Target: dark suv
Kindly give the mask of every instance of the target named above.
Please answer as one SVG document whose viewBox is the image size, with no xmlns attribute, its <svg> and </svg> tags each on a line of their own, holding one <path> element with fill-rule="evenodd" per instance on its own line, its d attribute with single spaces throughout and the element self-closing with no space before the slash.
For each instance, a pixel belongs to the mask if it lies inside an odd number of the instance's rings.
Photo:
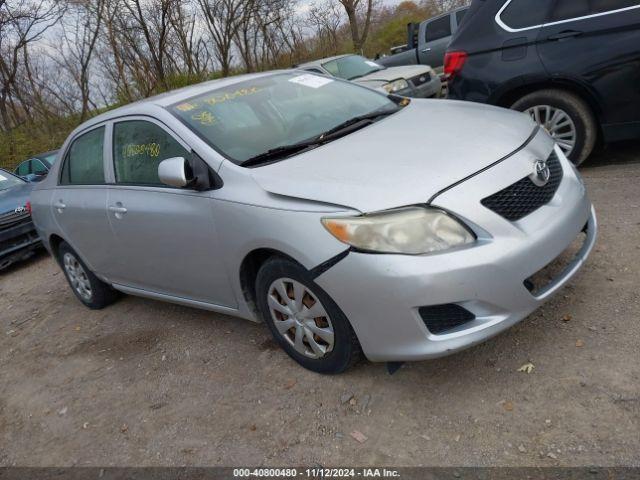
<svg viewBox="0 0 640 480">
<path fill-rule="evenodd" d="M 445 61 L 445 72 L 449 77 L 449 98 L 494 104 L 527 112 L 556 138 L 559 145 L 576 165 L 584 161 L 592 151 L 597 140 L 607 142 L 640 137 L 640 0 L 475 0 L 448 48 Z"/>
</svg>

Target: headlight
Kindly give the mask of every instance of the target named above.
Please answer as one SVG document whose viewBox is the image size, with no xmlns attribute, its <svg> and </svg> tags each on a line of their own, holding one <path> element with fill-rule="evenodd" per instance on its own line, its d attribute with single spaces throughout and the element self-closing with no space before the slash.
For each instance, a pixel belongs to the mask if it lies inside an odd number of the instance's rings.
<svg viewBox="0 0 640 480">
<path fill-rule="evenodd" d="M 325 228 L 337 239 L 361 250 L 386 253 L 419 254 L 439 251 L 474 242 L 476 237 L 462 224 L 444 211 L 432 208 L 414 207 L 409 207 L 391 211 L 355 217 L 345 217 L 323 218 L 322 222 Z"/>
<path fill-rule="evenodd" d="M 383 88 L 389 93 L 394 93 L 408 88 L 409 86 L 408 82 L 404 79 L 398 79 L 383 85 Z"/>
</svg>

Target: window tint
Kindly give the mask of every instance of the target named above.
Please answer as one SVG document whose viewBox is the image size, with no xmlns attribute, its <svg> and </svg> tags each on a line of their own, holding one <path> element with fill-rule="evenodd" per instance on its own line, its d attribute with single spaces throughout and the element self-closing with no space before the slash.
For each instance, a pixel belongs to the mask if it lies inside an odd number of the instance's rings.
<svg viewBox="0 0 640 480">
<path fill-rule="evenodd" d="M 30 165 L 31 161 L 24 161 L 17 167 L 16 172 L 17 175 L 24 176 L 29 174 Z"/>
<path fill-rule="evenodd" d="M 45 166 L 40 160 L 36 159 L 32 160 L 32 173 L 39 175 L 43 175 L 47 174 L 48 170 Z"/>
<path fill-rule="evenodd" d="M 593 14 L 602 13 L 634 6 L 640 5 L 640 0 L 558 0 L 551 17 L 551 21 L 558 21 L 581 17 Z"/>
<path fill-rule="evenodd" d="M 450 36 L 452 34 L 451 30 L 450 17 L 451 16 L 447 15 L 443 17 L 435 20 L 427 24 L 426 30 L 425 41 L 428 42 L 440 39 L 446 37 Z"/>
<path fill-rule="evenodd" d="M 67 153 L 62 172 L 61 181 L 62 184 L 104 184 L 103 152 L 105 127 L 100 127 L 78 137 L 71 145 Z"/>
<path fill-rule="evenodd" d="M 113 151 L 115 164 L 116 182 L 121 183 L 145 185 L 163 185 L 158 176 L 158 166 L 161 161 L 173 157 L 188 157 L 188 153 L 173 137 L 160 127 L 151 122 L 135 120 L 116 123 L 114 127 L 114 147 Z"/>
<path fill-rule="evenodd" d="M 640 5 L 640 0 L 591 0 L 591 13 L 600 13 L 615 10 L 631 7 Z"/>
<path fill-rule="evenodd" d="M 463 20 L 463 19 L 467 12 L 467 9 L 464 9 L 457 12 L 456 13 L 456 21 L 458 26 L 460 26 Z"/>
<path fill-rule="evenodd" d="M 512 0 L 507 7 L 501 14 L 500 18 L 504 24 L 513 29 L 527 28 L 544 24 L 546 20 L 551 1 L 549 0 Z M 577 0 L 569 0 L 574 3 Z"/>
</svg>

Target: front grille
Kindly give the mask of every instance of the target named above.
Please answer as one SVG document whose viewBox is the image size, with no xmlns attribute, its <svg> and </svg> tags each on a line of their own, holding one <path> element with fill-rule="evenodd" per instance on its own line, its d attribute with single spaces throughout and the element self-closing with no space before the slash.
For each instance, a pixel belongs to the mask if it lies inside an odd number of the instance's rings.
<svg viewBox="0 0 640 480">
<path fill-rule="evenodd" d="M 415 86 L 419 86 L 428 82 L 431 80 L 431 75 L 429 72 L 410 78 L 410 82 Z"/>
<path fill-rule="evenodd" d="M 424 306 L 419 308 L 419 313 L 427 328 L 432 334 L 441 334 L 475 319 L 475 315 L 464 308 L 456 304 L 443 304 L 445 305 Z"/>
<path fill-rule="evenodd" d="M 510 221 L 517 221 L 530 214 L 542 206 L 548 203 L 554 196 L 560 184 L 563 177 L 563 171 L 559 160 L 554 151 L 547 161 L 550 172 L 550 176 L 548 182 L 542 187 L 537 186 L 528 176 L 498 192 L 481 200 L 481 204 Z"/>
<path fill-rule="evenodd" d="M 30 220 L 30 216 L 29 212 L 19 213 L 11 212 L 0 215 L 0 228 L 7 228 L 21 223 L 25 223 Z"/>
</svg>

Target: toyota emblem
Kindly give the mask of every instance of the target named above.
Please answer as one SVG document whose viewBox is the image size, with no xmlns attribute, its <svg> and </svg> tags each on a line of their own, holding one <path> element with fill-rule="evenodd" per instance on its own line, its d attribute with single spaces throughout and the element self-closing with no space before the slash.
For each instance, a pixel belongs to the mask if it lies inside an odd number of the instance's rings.
<svg viewBox="0 0 640 480">
<path fill-rule="evenodd" d="M 14 211 L 15 214 L 22 214 L 27 212 L 27 208 L 24 206 L 19 206 L 21 207 L 17 207 Z"/>
<path fill-rule="evenodd" d="M 548 182 L 550 178 L 551 173 L 548 165 L 545 160 L 537 160 L 534 164 L 534 170 L 530 178 L 534 184 L 540 187 L 545 186 Z"/>
</svg>

